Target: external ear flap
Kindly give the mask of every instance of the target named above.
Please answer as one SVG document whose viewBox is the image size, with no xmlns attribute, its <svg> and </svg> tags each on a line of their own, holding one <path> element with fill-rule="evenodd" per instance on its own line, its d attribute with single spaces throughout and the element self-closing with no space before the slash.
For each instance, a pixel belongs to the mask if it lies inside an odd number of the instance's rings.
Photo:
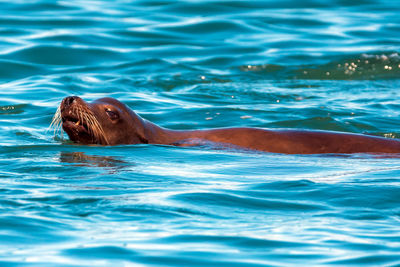
<svg viewBox="0 0 400 267">
<path fill-rule="evenodd" d="M 138 139 L 139 143 L 148 144 L 149 142 L 147 138 L 144 136 L 146 136 L 144 131 L 146 122 L 142 119 L 139 117 L 135 117 L 137 118 L 135 123 L 137 127 L 136 128 L 135 134 Z M 140 124 L 140 128 L 139 126 Z"/>
<path fill-rule="evenodd" d="M 148 144 L 148 140 L 142 135 L 140 135 L 138 134 L 137 136 L 139 139 L 141 143 Z"/>
</svg>

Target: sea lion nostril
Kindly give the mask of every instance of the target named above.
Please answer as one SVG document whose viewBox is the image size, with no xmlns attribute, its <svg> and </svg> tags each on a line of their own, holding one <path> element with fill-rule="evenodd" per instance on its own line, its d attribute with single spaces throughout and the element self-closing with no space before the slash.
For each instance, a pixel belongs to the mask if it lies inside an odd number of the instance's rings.
<svg viewBox="0 0 400 267">
<path fill-rule="evenodd" d="M 72 103 L 79 97 L 75 96 L 69 96 L 71 97 L 66 97 L 64 100 L 64 105 L 68 106 L 72 105 Z"/>
</svg>

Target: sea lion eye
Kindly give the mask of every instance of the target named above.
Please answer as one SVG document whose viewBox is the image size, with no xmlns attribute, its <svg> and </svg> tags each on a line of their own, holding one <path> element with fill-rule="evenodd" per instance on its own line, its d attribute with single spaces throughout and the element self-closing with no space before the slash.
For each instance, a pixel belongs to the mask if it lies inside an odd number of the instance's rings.
<svg viewBox="0 0 400 267">
<path fill-rule="evenodd" d="M 117 120 L 119 117 L 118 113 L 111 110 L 112 109 L 107 108 L 105 111 L 107 115 L 108 115 L 111 120 Z"/>
</svg>

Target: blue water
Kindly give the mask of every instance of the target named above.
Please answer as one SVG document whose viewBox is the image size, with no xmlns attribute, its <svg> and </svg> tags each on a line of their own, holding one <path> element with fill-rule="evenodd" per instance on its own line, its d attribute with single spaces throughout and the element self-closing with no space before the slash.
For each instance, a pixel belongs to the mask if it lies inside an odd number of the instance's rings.
<svg viewBox="0 0 400 267">
<path fill-rule="evenodd" d="M 78 95 L 88 101 L 107 96 L 115 97 L 128 105 L 142 116 L 162 126 L 174 129 L 190 129 L 243 126 L 270 128 L 320 129 L 370 134 L 400 139 L 400 6 L 398 1 L 385 0 L 221 1 L 104 1 L 0 1 L 0 266 L 363 266 L 400 266 L 400 166 L 398 158 L 368 155 L 289 155 L 233 150 L 215 150 L 204 148 L 184 148 L 155 145 L 136 145 L 109 147 L 76 145 L 47 129 L 60 101 L 68 95 Z"/>
</svg>

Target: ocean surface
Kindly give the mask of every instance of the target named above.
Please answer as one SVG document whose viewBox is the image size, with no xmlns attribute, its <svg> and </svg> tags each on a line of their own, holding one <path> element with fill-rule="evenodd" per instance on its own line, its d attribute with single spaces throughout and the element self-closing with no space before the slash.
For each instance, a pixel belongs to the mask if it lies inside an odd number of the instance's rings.
<svg viewBox="0 0 400 267">
<path fill-rule="evenodd" d="M 60 101 L 66 96 L 77 95 L 88 101 L 107 96 L 119 99 L 145 118 L 161 126 L 173 129 L 191 129 L 246 126 L 250 127 L 316 129 L 369 134 L 400 139 L 400 5 L 398 1 L 380 0 L 185 1 L 157 0 L 85 1 L 16 0 L 0 2 L 0 266 L 400 266 L 400 157 L 379 155 L 289 155 L 229 149 L 189 148 L 156 145 L 88 146 L 71 143 L 66 134 L 55 134 L 49 126 Z"/>
</svg>

